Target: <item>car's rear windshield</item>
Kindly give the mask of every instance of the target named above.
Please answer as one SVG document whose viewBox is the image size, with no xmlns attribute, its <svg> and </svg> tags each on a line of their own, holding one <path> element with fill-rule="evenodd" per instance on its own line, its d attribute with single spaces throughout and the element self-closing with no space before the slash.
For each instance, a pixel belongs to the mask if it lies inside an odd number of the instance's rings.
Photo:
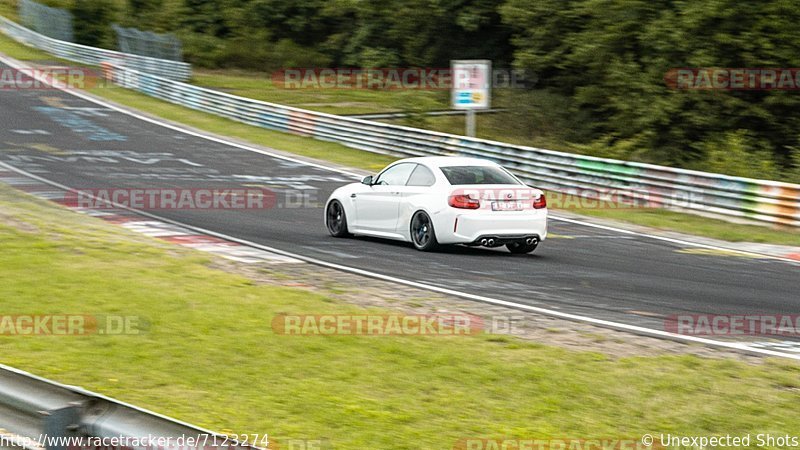
<svg viewBox="0 0 800 450">
<path fill-rule="evenodd" d="M 520 184 L 518 181 L 504 170 L 498 167 L 488 166 L 449 166 L 440 168 L 451 185 L 495 184 Z"/>
</svg>

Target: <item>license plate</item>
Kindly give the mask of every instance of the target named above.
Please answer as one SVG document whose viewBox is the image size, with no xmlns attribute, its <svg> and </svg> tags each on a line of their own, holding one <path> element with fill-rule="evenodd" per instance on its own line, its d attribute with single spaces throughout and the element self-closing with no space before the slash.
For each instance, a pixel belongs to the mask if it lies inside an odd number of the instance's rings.
<svg viewBox="0 0 800 450">
<path fill-rule="evenodd" d="M 524 207 L 523 202 L 517 201 L 496 201 L 491 203 L 492 209 L 494 211 L 518 211 L 523 210 Z"/>
</svg>

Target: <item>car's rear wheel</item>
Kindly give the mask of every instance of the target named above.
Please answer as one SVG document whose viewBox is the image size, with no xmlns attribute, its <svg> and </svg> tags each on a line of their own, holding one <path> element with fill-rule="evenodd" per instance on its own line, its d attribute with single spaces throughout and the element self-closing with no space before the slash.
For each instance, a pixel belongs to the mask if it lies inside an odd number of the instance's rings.
<svg viewBox="0 0 800 450">
<path fill-rule="evenodd" d="M 506 244 L 507 249 L 513 254 L 524 254 L 533 252 L 538 246 L 538 242 L 530 244 L 523 242 L 516 242 L 512 243 Z"/>
<path fill-rule="evenodd" d="M 421 251 L 432 251 L 438 247 L 438 243 L 436 239 L 434 227 L 430 217 L 423 211 L 417 211 L 412 218 L 410 228 L 412 243 L 414 244 L 415 248 Z"/>
<path fill-rule="evenodd" d="M 346 237 L 350 235 L 347 226 L 346 214 L 344 208 L 338 200 L 332 200 L 328 205 L 326 211 L 326 222 L 327 228 L 330 234 L 335 237 Z"/>
</svg>

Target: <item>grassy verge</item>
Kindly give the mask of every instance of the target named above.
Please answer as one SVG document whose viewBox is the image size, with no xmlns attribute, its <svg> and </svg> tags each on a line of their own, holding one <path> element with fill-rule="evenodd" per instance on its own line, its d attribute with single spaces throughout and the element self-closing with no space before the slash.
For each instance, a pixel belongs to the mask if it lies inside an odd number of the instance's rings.
<svg viewBox="0 0 800 450">
<path fill-rule="evenodd" d="M 512 113 L 508 112 L 500 112 L 488 114 L 476 114 L 476 137 L 491 140 L 519 145 L 542 148 L 573 153 L 580 153 L 579 148 L 570 144 L 550 138 L 545 134 L 529 135 L 518 131 L 510 125 Z M 465 117 L 460 115 L 448 116 L 425 116 L 415 115 L 408 118 L 388 120 L 381 120 L 381 122 L 414 127 L 445 133 L 463 135 L 466 127 Z M 494 100 L 496 108 L 503 108 L 502 98 L 513 96 L 513 92 L 496 90 Z"/>
<path fill-rule="evenodd" d="M 283 88 L 276 86 L 269 75 L 257 72 L 197 70 L 193 76 L 193 83 L 202 86 L 224 91 L 232 94 L 264 101 L 274 102 L 334 114 L 360 114 L 393 111 L 421 111 L 449 108 L 449 91 L 417 90 L 333 89 L 311 88 L 295 89 Z"/>
<path fill-rule="evenodd" d="M 193 84 L 218 90 L 240 96 L 322 112 L 345 115 L 403 111 L 419 113 L 429 111 L 450 109 L 449 91 L 431 90 L 316 89 L 312 88 L 294 89 L 277 87 L 269 74 L 236 70 L 209 70 L 197 69 L 192 77 Z M 477 137 L 522 145 L 575 151 L 574 147 L 566 149 L 563 143 L 554 142 L 541 136 L 524 136 L 508 126 L 505 120 L 509 113 L 497 113 L 492 115 L 479 114 L 476 119 Z M 427 116 L 416 114 L 408 118 L 381 121 L 392 124 L 398 124 L 453 134 L 463 134 L 465 129 L 465 116 Z M 494 91 L 494 106 L 502 109 L 506 98 L 514 94 L 507 89 Z"/>
<path fill-rule="evenodd" d="M 11 20 L 18 21 L 18 15 L 17 11 L 16 2 L 11 0 L 0 0 L 0 15 L 1 15 Z"/>
<path fill-rule="evenodd" d="M 319 141 L 308 138 L 250 126 L 209 114 L 194 111 L 135 92 L 114 86 L 90 88 L 91 93 L 129 107 L 140 109 L 154 115 L 210 132 L 247 140 L 255 144 L 270 147 L 308 157 L 321 159 L 348 166 L 377 171 L 397 158 L 360 151 L 337 144 Z M 26 47 L 0 34 L 0 52 L 19 60 L 28 61 L 54 60 L 55 58 L 43 52 Z"/>
<path fill-rule="evenodd" d="M 253 143 L 300 155 L 373 171 L 377 171 L 397 158 L 357 150 L 337 144 L 254 127 L 212 115 L 195 111 L 152 98 L 136 92 L 112 86 L 92 89 L 91 93 L 123 105 L 142 110 L 165 119 L 183 123 L 202 130 L 246 140 Z M 794 245 L 800 245 L 800 233 L 794 230 L 741 225 L 670 211 L 638 210 L 602 210 L 580 209 L 572 212 L 616 220 L 624 222 L 736 242 L 744 241 Z M 51 56 L 19 44 L 0 34 L 0 52 L 21 60 L 54 60 Z M 207 77 L 204 82 L 219 87 L 225 85 L 240 89 L 242 93 L 257 92 L 264 81 L 252 80 L 241 74 L 230 76 L 215 74 L 215 81 L 211 83 Z M 460 118 L 437 118 L 448 123 L 448 127 L 455 128 Z M 263 91 L 276 95 L 285 91 L 272 88 Z M 353 91 L 332 93 L 337 96 L 349 96 Z M 311 95 L 302 101 L 307 101 L 314 96 L 307 92 L 295 94 L 299 96 Z M 284 99 L 261 97 L 266 100 L 280 101 Z M 371 95 L 379 97 L 377 93 L 367 93 Z M 490 119 L 478 117 L 478 121 Z M 201 81 L 205 75 L 198 76 Z"/>
<path fill-rule="evenodd" d="M 67 66 L 80 67 L 89 67 L 82 64 L 56 57 L 38 49 L 26 46 L 17 42 L 0 32 L 0 53 L 21 61 L 27 61 L 35 63 L 41 62 L 55 64 L 63 64 Z M 0 12 L 4 16 L 9 17 L 9 16 Z"/>
<path fill-rule="evenodd" d="M 57 60 L 57 58 L 42 51 L 20 44 L 1 33 L 0 34 L 0 52 L 6 55 L 19 60 L 26 61 L 48 60 L 49 61 Z"/>
<path fill-rule="evenodd" d="M 208 257 L 129 233 L 116 227 L 0 186 L 0 296 L 3 300 L 3 314 L 112 314 L 141 316 L 151 322 L 148 332 L 139 335 L 35 336 L 0 336 L 1 362 L 67 383 L 76 384 L 213 429 L 310 439 L 325 438 L 336 449 L 447 449 L 460 439 L 478 437 L 635 438 L 643 433 L 662 432 L 690 435 L 765 433 L 800 434 L 800 418 L 790 412 L 800 399 L 800 365 L 772 359 L 758 365 L 688 356 L 633 357 L 615 360 L 601 354 L 571 351 L 496 336 L 432 337 L 285 336 L 272 333 L 270 321 L 278 313 L 364 313 L 353 306 L 339 304 L 323 296 L 289 288 L 258 285 L 245 278 L 207 268 Z"/>
<path fill-rule="evenodd" d="M 574 213 L 589 216 L 620 221 L 667 231 L 674 231 L 733 242 L 744 242 L 765 243 L 783 245 L 800 246 L 800 232 L 789 227 L 775 228 L 753 225 L 736 224 L 716 219 L 662 209 L 643 209 L 634 211 L 623 209 L 597 209 L 580 208 L 567 210 Z"/>
<path fill-rule="evenodd" d="M 205 131 L 246 140 L 255 144 L 273 148 L 304 156 L 374 171 L 378 171 L 398 158 L 356 150 L 337 144 L 251 126 L 209 114 L 193 111 L 186 108 L 148 97 L 136 92 L 117 87 L 104 87 L 89 90 L 94 94 L 126 106 L 142 110 L 165 119 L 182 123 Z"/>
</svg>

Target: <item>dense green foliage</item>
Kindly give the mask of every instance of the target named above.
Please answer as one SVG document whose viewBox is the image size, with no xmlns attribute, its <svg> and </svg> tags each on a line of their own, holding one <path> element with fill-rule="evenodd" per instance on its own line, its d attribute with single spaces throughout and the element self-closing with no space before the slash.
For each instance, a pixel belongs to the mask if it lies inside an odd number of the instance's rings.
<svg viewBox="0 0 800 450">
<path fill-rule="evenodd" d="M 539 88 L 570 99 L 570 108 L 587 119 L 573 124 L 592 139 L 592 146 L 612 156 L 701 168 L 740 175 L 779 176 L 779 167 L 788 167 L 798 140 L 800 96 L 794 91 L 676 91 L 667 86 L 663 78 L 670 69 L 683 67 L 784 68 L 797 66 L 797 44 L 800 40 L 800 12 L 788 1 L 743 2 L 724 0 L 702 2 L 665 0 L 508 0 L 501 8 L 506 23 L 514 27 L 515 63 L 539 74 Z"/>
<path fill-rule="evenodd" d="M 74 24 L 74 35 L 76 41 L 86 45 L 106 47 L 113 46 L 115 41 L 109 26 L 115 15 L 114 5 L 106 0 L 75 0 L 71 8 Z"/>
<path fill-rule="evenodd" d="M 533 142 L 554 142 L 558 148 L 598 155 L 755 177 L 800 181 L 800 95 L 795 91 L 692 91 L 671 89 L 664 80 L 670 69 L 686 67 L 773 68 L 797 67 L 797 44 L 800 40 L 800 11 L 789 0 L 765 0 L 761 2 L 666 0 L 133 0 L 51 0 L 50 4 L 68 4 L 75 12 L 79 39 L 86 43 L 105 42 L 103 29 L 110 16 L 124 25 L 162 32 L 176 32 L 183 41 L 187 59 L 198 66 L 216 68 L 234 67 L 268 71 L 281 67 L 391 67 L 395 66 L 448 67 L 450 58 L 491 58 L 496 66 L 526 69 L 531 86 L 501 97 L 511 112 L 497 117 L 498 127 L 514 130 L 514 136 L 531 137 Z"/>
</svg>

